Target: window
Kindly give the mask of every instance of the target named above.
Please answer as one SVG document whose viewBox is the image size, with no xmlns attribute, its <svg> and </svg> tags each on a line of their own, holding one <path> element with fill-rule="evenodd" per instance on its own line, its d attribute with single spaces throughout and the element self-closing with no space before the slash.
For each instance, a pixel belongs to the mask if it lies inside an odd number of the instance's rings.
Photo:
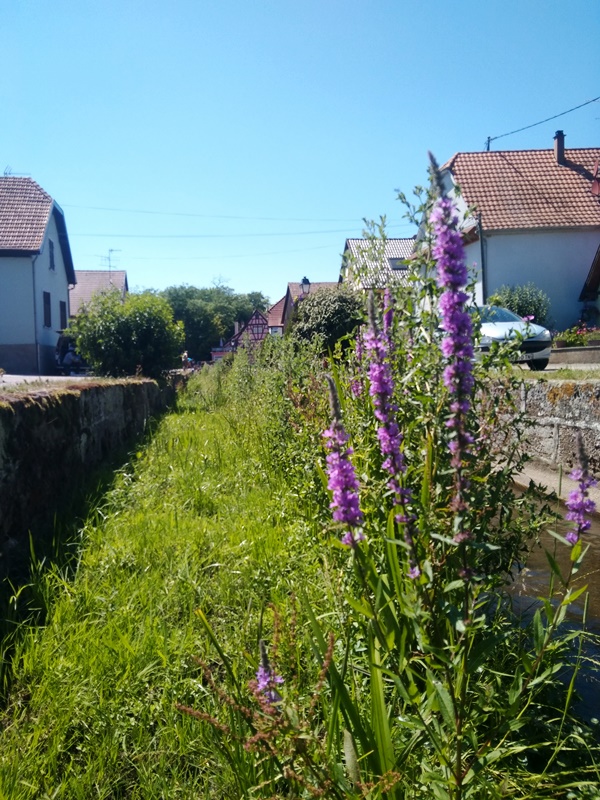
<svg viewBox="0 0 600 800">
<path fill-rule="evenodd" d="M 408 266 L 405 260 L 400 258 L 389 258 L 388 261 L 391 269 L 396 270 L 407 270 Z"/>
<path fill-rule="evenodd" d="M 54 243 L 50 238 L 49 243 L 49 269 L 53 271 L 55 270 L 55 260 L 54 247 Z"/>
<path fill-rule="evenodd" d="M 62 330 L 66 329 L 67 325 L 67 303 L 64 301 L 60 301 L 59 307 L 60 313 L 60 329 Z"/>
<path fill-rule="evenodd" d="M 44 326 L 49 328 L 52 326 L 51 317 L 51 294 L 48 292 L 43 292 L 43 306 Z"/>
</svg>

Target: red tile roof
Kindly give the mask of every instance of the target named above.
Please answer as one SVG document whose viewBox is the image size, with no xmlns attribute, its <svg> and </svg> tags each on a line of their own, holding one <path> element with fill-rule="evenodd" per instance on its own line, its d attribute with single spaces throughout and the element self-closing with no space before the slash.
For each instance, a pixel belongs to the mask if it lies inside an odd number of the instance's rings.
<svg viewBox="0 0 600 800">
<path fill-rule="evenodd" d="M 5 250 L 31 252 L 36 252 L 41 249 L 47 224 L 53 207 L 53 199 L 31 178 L 23 177 L 5 176 L 0 178 L 0 251 Z"/>
<path fill-rule="evenodd" d="M 322 289 L 327 289 L 338 288 L 338 281 L 334 282 L 309 282 L 309 294 L 313 294 Z M 299 297 L 303 295 L 302 288 L 302 284 L 298 282 L 288 282 L 288 290 L 294 303 Z"/>
<path fill-rule="evenodd" d="M 283 314 L 285 303 L 285 296 L 269 308 L 268 313 L 268 323 L 269 327 L 279 327 L 283 326 Z"/>
<path fill-rule="evenodd" d="M 488 230 L 558 227 L 600 227 L 600 199 L 591 192 L 595 164 L 600 157 L 600 148 L 565 149 L 565 165 L 558 164 L 553 150 L 529 150 L 458 153 L 441 168 L 450 171 L 467 204 L 481 213 L 483 227 Z"/>
<path fill-rule="evenodd" d="M 70 289 L 70 312 L 73 317 L 80 312 L 82 306 L 90 301 L 93 295 L 98 292 L 108 291 L 112 288 L 118 289 L 123 299 L 128 290 L 127 275 L 126 271 L 120 270 L 75 270 L 77 284 Z"/>
</svg>

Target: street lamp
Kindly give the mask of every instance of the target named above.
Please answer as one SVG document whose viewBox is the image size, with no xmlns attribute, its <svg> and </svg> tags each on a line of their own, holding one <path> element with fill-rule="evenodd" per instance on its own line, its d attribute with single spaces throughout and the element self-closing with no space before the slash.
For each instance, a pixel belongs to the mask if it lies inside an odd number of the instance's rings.
<svg viewBox="0 0 600 800">
<path fill-rule="evenodd" d="M 302 280 L 300 285 L 301 289 L 302 295 L 308 295 L 310 291 L 310 282 L 308 278 L 304 277 Z"/>
</svg>

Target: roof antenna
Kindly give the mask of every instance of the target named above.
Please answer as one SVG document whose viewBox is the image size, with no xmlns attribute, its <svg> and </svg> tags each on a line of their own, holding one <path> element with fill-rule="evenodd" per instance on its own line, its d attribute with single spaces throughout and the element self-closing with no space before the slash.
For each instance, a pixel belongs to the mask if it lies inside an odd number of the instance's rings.
<svg viewBox="0 0 600 800">
<path fill-rule="evenodd" d="M 7 165 L 4 170 L 4 177 L 7 177 L 13 174 L 12 171 L 12 167 L 9 165 Z"/>
</svg>

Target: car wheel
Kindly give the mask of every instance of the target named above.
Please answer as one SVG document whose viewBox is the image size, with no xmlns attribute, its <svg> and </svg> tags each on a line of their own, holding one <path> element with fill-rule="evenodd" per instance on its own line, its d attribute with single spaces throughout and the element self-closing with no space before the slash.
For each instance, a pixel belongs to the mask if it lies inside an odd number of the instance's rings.
<svg viewBox="0 0 600 800">
<path fill-rule="evenodd" d="M 529 367 L 532 371 L 543 371 L 548 365 L 550 359 L 541 359 L 537 360 L 534 360 L 527 362 Z"/>
</svg>

